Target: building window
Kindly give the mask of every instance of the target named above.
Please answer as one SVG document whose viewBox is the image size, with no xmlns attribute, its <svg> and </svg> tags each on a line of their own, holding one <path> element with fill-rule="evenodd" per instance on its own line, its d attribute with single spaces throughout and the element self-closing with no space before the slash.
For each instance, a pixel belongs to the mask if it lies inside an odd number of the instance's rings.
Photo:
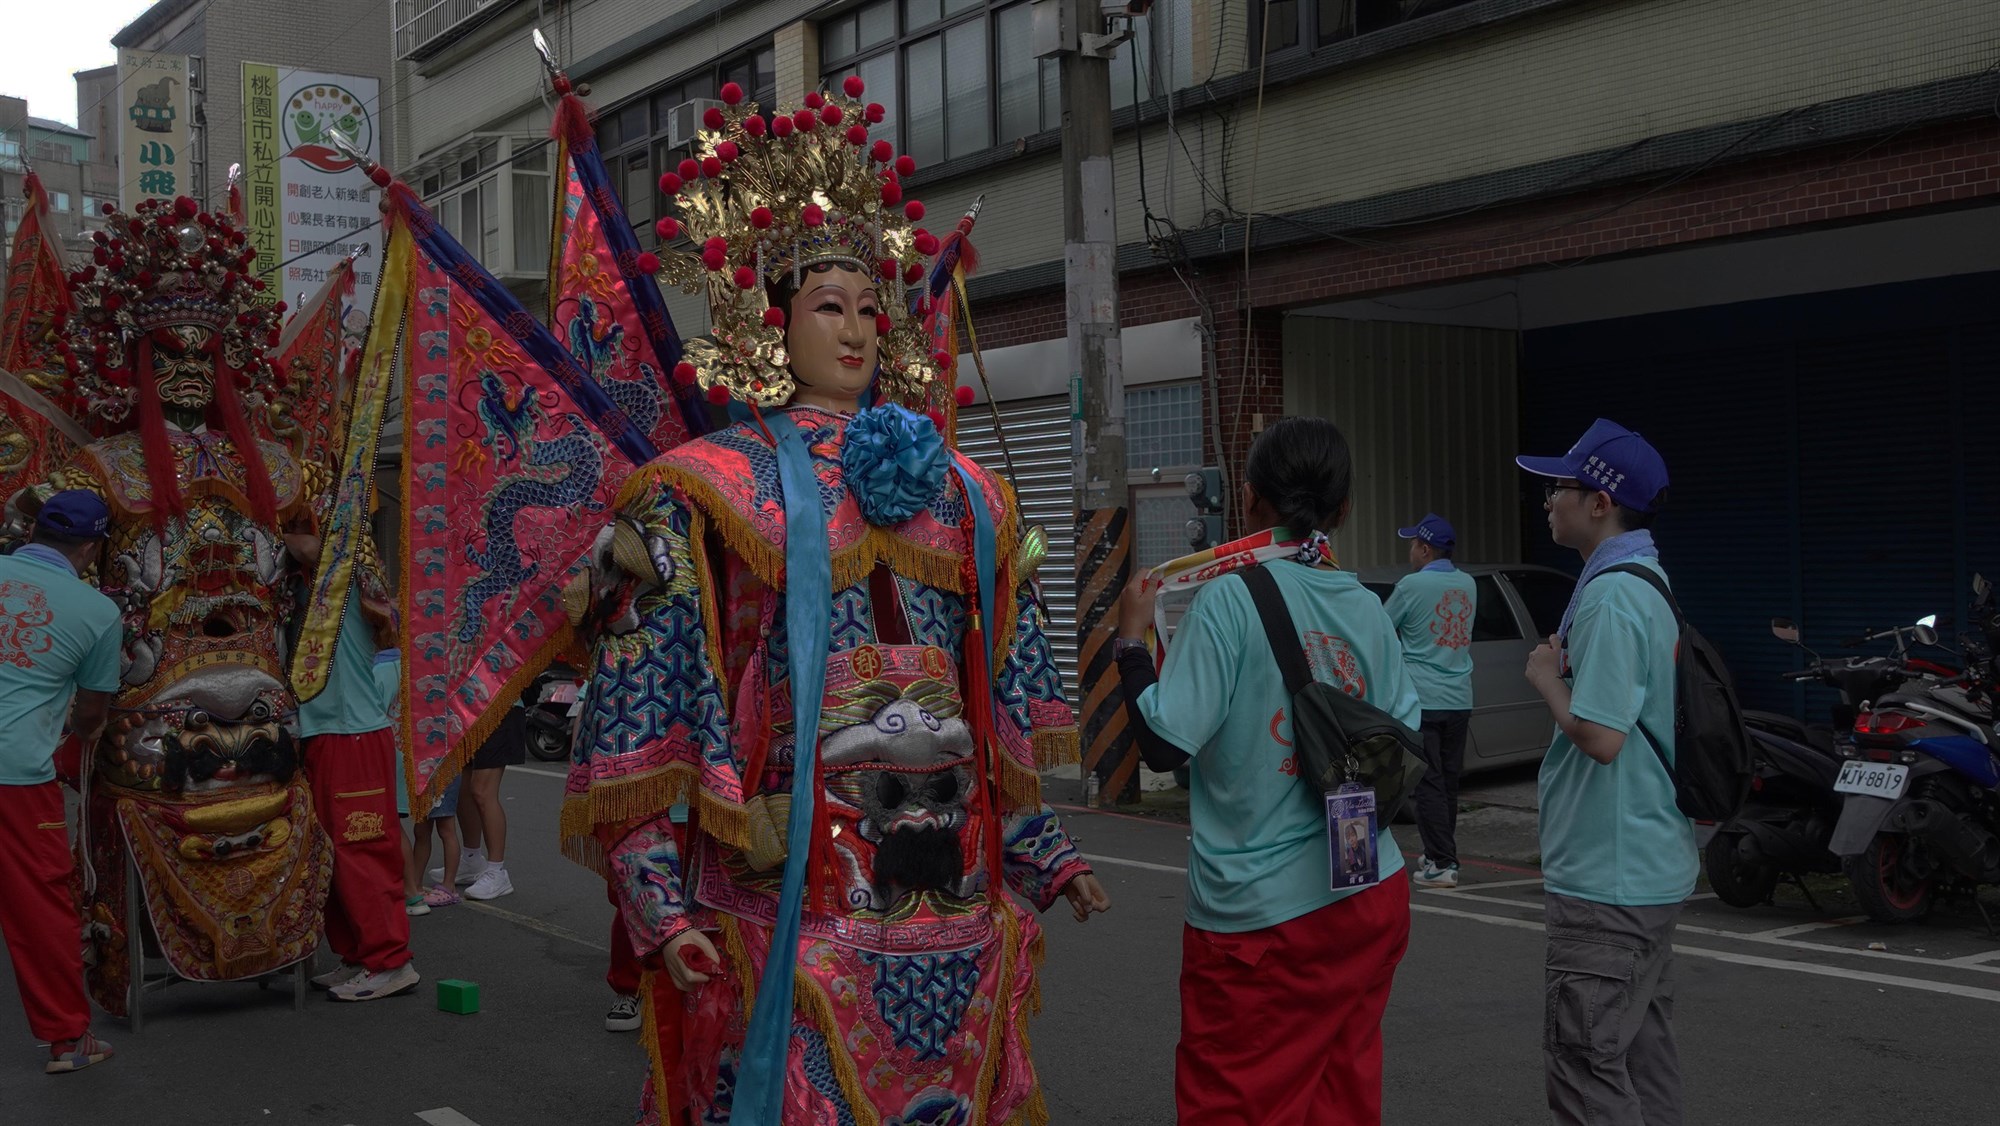
<svg viewBox="0 0 2000 1126">
<path fill-rule="evenodd" d="M 682 137 L 673 122 L 678 111 L 686 121 L 699 122 L 699 115 L 685 109 L 692 103 L 718 100 L 721 86 L 733 81 L 743 88 L 749 98 L 766 107 L 775 101 L 776 80 L 774 50 L 768 44 L 747 50 L 677 81 L 652 88 L 638 98 L 602 113 L 595 123 L 598 142 L 613 183 L 617 185 L 629 219 L 644 241 L 649 241 L 655 220 L 664 214 L 668 201 L 659 194 L 658 179 L 692 154 L 691 134 Z"/>
<path fill-rule="evenodd" d="M 1132 493 L 1134 568 L 1147 568 L 1195 551 L 1187 536 L 1187 522 L 1196 515 L 1183 483 L 1187 474 L 1202 467 L 1204 415 L 1201 384 L 1192 382 L 1131 387 L 1125 392 L 1128 480 Z"/>
<path fill-rule="evenodd" d="M 15 172 L 25 172 L 22 142 L 10 137 L 0 136 L 0 170 Z"/>
<path fill-rule="evenodd" d="M 71 200 L 68 192 L 51 192 L 50 195 L 53 209 L 58 212 L 69 212 L 71 208 Z"/>
<path fill-rule="evenodd" d="M 1472 0 L 1274 0 L 1270 4 L 1253 4 L 1249 46 L 1253 66 L 1262 50 L 1272 55 L 1304 45 L 1324 46 L 1354 38 L 1462 5 Z M 1264 39 L 1268 22 L 1268 42 Z"/>
<path fill-rule="evenodd" d="M 1060 127 L 1059 64 L 1036 58 L 1032 51 L 1032 4 L 1024 0 L 872 0 L 820 24 L 825 85 L 833 89 L 854 74 L 866 82 L 868 99 L 882 104 L 888 113 L 879 132 L 923 165 L 949 160 Z M 1134 22 L 1134 34 L 1110 64 L 1114 110 L 1192 84 L 1192 0 L 1164 0 Z"/>
<path fill-rule="evenodd" d="M 546 272 L 553 204 L 552 145 L 544 139 L 506 136 L 469 139 L 464 148 L 420 180 L 426 201 L 445 228 L 478 260 L 491 264 L 498 274 L 538 276 Z"/>
</svg>

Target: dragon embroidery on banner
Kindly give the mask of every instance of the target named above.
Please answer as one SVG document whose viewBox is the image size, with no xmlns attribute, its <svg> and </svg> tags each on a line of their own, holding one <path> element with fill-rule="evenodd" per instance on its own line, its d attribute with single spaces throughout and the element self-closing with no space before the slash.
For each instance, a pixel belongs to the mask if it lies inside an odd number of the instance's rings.
<svg viewBox="0 0 2000 1126">
<path fill-rule="evenodd" d="M 460 604 L 459 640 L 466 644 L 476 639 L 487 616 L 485 606 L 495 597 L 520 588 L 539 573 L 542 564 L 533 548 L 524 556 L 516 524 L 525 510 L 534 508 L 595 513 L 605 508 L 595 496 L 603 475 L 603 456 L 586 426 L 573 416 L 563 418 L 566 431 L 551 439 L 534 438 L 547 417 L 533 395 L 523 395 L 518 417 L 511 411 L 501 421 L 481 413 L 487 429 L 487 443 L 492 446 L 504 432 L 513 444 L 501 457 L 502 463 L 521 462 L 521 471 L 498 479 L 483 508 L 484 548 L 467 543 L 464 556 L 482 575 L 467 587 Z"/>
<path fill-rule="evenodd" d="M 659 371 L 636 355 L 636 345 L 627 340 L 624 327 L 587 295 L 575 299 L 576 313 L 567 323 L 567 341 L 570 352 L 621 412 L 643 433 L 652 433 L 668 406 L 660 389 L 663 384 Z M 623 379 L 620 373 L 629 373 L 636 363 L 637 376 Z"/>
</svg>

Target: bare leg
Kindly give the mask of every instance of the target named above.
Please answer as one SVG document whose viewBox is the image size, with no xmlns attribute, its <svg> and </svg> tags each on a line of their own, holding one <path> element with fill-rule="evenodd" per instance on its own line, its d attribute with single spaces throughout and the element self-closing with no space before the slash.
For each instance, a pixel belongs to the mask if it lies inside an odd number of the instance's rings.
<svg viewBox="0 0 2000 1126">
<path fill-rule="evenodd" d="M 441 886 L 450 889 L 456 886 L 461 854 L 457 823 L 454 818 L 441 818 L 431 823 L 437 826 L 443 844 L 443 878 Z"/>
<path fill-rule="evenodd" d="M 423 873 L 427 871 L 432 847 L 432 827 L 436 822 L 427 818 L 415 824 L 415 838 L 411 848 L 410 870 L 413 874 L 410 878 L 420 890 Z M 453 850 L 447 852 L 445 861 L 448 869 L 456 864 L 456 854 Z"/>
<path fill-rule="evenodd" d="M 499 790 L 505 767 L 467 771 L 462 798 L 470 797 L 488 861 L 495 864 L 505 863 L 507 825 L 505 813 L 500 801 Z M 467 802 L 461 800 L 461 818 Z M 468 828 L 468 840 L 472 839 Z"/>
<path fill-rule="evenodd" d="M 483 828 L 479 803 L 473 799 L 477 777 L 485 771 L 467 770 L 462 777 L 460 799 L 457 812 L 457 829 L 462 838 L 464 849 L 476 850 L 484 843 Z"/>
<path fill-rule="evenodd" d="M 412 837 L 412 832 L 419 829 L 423 830 L 428 839 L 428 830 L 422 821 L 409 823 L 400 834 L 404 874 L 404 892 L 406 899 L 422 893 L 421 877 L 423 869 L 417 862 L 415 847 Z M 423 859 L 426 864 L 428 859 L 427 854 Z"/>
</svg>

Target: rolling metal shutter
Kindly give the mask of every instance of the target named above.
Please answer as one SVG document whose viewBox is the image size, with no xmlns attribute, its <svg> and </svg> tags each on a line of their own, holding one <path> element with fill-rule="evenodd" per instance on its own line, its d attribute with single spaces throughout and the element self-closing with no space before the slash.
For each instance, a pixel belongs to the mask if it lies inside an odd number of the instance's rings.
<svg viewBox="0 0 2000 1126">
<path fill-rule="evenodd" d="M 2000 352 L 2000 272 L 1814 294 L 1530 331 L 1521 388 L 1521 446 L 1536 453 L 1561 451 L 1598 415 L 1631 425 L 1662 450 L 1672 478 L 1671 499 L 1658 524 L 1662 556 L 1684 610 L 1728 660 L 1744 704 L 1825 719 L 1830 692 L 1795 688 L 1777 677 L 1802 659 L 1768 633 L 1774 615 L 1801 621 L 1809 645 L 1838 657 L 1845 638 L 1937 613 L 1948 646 L 1965 626 L 1971 574 L 2000 575 L 2000 461 L 1984 427 L 2000 399 L 1992 368 Z M 1575 573 L 1579 559 L 1548 541 L 1537 482 L 1520 474 L 1525 556 Z"/>
<path fill-rule="evenodd" d="M 1024 529 L 1040 525 L 1048 535 L 1049 555 L 1038 576 L 1049 616 L 1047 628 L 1069 700 L 1076 701 L 1076 601 L 1070 408 L 1065 396 L 1001 402 L 1000 413 L 1014 469 L 1013 483 L 1020 502 Z M 991 412 L 984 403 L 960 412 L 958 438 L 960 448 L 982 466 L 1005 478 L 1008 473 Z"/>
</svg>

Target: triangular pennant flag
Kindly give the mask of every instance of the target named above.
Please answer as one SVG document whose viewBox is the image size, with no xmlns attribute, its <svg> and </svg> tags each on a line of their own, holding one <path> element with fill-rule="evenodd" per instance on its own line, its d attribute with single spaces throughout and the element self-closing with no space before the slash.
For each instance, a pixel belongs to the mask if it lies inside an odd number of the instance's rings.
<svg viewBox="0 0 2000 1126">
<path fill-rule="evenodd" d="M 316 293 L 289 316 L 280 339 L 274 364 L 280 378 L 279 408 L 272 420 L 273 435 L 304 462 L 334 470 L 339 461 L 346 428 L 348 403 L 351 390 L 350 350 L 343 329 L 344 316 L 356 290 L 353 262 L 349 259 L 339 262 Z"/>
<path fill-rule="evenodd" d="M 0 501 L 11 495 L 19 488 L 42 481 L 73 454 L 74 446 L 61 429 L 42 416 L 41 409 L 67 410 L 62 361 L 55 348 L 58 328 L 71 309 L 67 275 L 58 241 L 47 229 L 49 199 L 35 173 L 25 176 L 26 212 L 16 231 L 8 262 L 4 303 L 0 308 L 0 368 L 13 373 L 44 401 L 33 406 L 11 394 L 0 394 Z"/>
<path fill-rule="evenodd" d="M 572 633 L 559 596 L 612 514 L 618 490 L 634 469 L 655 457 L 655 448 L 564 347 L 398 183 L 389 187 L 387 199 L 411 235 L 405 255 L 409 272 L 405 348 L 402 565 L 406 741 L 412 814 L 420 818 Z"/>
<path fill-rule="evenodd" d="M 565 178 L 554 216 L 554 247 L 549 274 L 550 324 L 556 337 L 616 405 L 662 453 L 706 431 L 707 412 L 689 387 L 677 390 L 671 376 L 683 349 L 653 274 L 659 267 L 655 255 L 641 251 L 622 203 L 613 187 L 582 101 L 573 93 L 563 95 L 553 129 Z"/>
</svg>

